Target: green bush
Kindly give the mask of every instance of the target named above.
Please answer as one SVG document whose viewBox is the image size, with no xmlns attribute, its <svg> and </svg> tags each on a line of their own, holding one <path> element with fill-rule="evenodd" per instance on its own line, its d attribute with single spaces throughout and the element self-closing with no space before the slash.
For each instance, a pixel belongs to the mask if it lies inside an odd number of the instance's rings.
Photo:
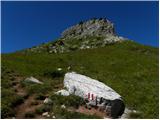
<svg viewBox="0 0 160 120">
<path fill-rule="evenodd" d="M 38 100 L 43 100 L 47 97 L 41 93 L 37 94 L 36 93 L 35 99 Z"/>
<path fill-rule="evenodd" d="M 22 104 L 24 102 L 24 98 L 21 96 L 15 96 L 13 97 L 12 98 L 12 105 L 10 106 L 15 107 L 18 105 Z"/>
<path fill-rule="evenodd" d="M 53 71 L 48 71 L 44 73 L 44 76 L 55 78 L 62 77 L 64 76 L 65 72 L 61 70 L 62 71 L 55 70 Z"/>
<path fill-rule="evenodd" d="M 45 106 L 43 104 L 43 106 L 36 108 L 35 112 L 38 114 L 42 114 L 42 113 L 46 112 Z"/>
<path fill-rule="evenodd" d="M 31 105 L 38 105 L 40 103 L 38 101 L 35 101 L 31 102 Z"/>
<path fill-rule="evenodd" d="M 15 112 L 14 108 L 18 105 L 24 102 L 22 101 L 24 100 L 23 97 L 19 96 L 15 95 L 17 94 L 11 94 L 13 95 L 3 97 L 1 100 L 2 100 L 1 105 L 1 117 L 3 118 L 7 118 L 15 116 Z"/>
<path fill-rule="evenodd" d="M 28 118 L 26 119 L 30 118 L 34 118 L 35 117 L 35 113 L 33 112 L 29 112 L 25 113 L 25 118 Z"/>
<path fill-rule="evenodd" d="M 69 50 L 73 51 L 78 49 L 78 46 L 77 45 L 73 45 L 69 47 Z"/>
<path fill-rule="evenodd" d="M 15 116 L 15 112 L 10 106 L 3 104 L 1 104 L 1 118 L 3 119 L 13 117 Z"/>
<path fill-rule="evenodd" d="M 37 108 L 35 111 L 37 114 L 41 114 L 45 112 L 49 112 L 52 108 L 52 106 L 50 105 L 42 105 L 42 106 Z"/>
</svg>

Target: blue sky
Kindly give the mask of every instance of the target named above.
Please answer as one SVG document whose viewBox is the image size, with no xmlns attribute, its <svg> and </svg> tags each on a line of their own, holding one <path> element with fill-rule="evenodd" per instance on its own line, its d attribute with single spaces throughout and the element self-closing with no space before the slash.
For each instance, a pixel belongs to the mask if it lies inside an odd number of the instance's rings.
<svg viewBox="0 0 160 120">
<path fill-rule="evenodd" d="M 88 1 L 82 2 L 61 2 L 63 1 L 57 2 L 53 1 L 43 2 L 42 1 L 38 2 L 31 1 L 25 2 L 11 2 L 2 2 L 1 11 L 1 40 L 2 42 L 1 47 L 2 53 L 7 53 L 41 44 L 42 43 L 54 40 L 59 37 L 61 33 L 64 29 L 82 21 L 87 20 L 94 17 L 104 17 L 108 19 L 114 23 L 116 32 L 119 35 L 130 39 L 143 44 L 158 47 L 159 45 L 158 41 L 159 37 L 158 38 L 159 33 L 158 28 L 159 24 L 158 15 L 158 1 L 143 1 L 139 2 L 135 1 L 113 2 L 115 1 L 87 2 Z"/>
</svg>

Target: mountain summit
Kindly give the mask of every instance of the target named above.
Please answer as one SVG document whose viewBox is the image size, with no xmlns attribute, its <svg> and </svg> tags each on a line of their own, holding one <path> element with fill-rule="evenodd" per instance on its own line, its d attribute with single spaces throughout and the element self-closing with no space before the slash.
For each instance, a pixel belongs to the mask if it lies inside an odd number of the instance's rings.
<svg viewBox="0 0 160 120">
<path fill-rule="evenodd" d="M 103 18 L 97 19 L 94 18 L 94 19 L 89 20 L 85 22 L 78 22 L 80 23 L 67 29 L 62 33 L 62 37 L 66 38 L 67 37 L 76 37 L 78 36 L 81 37 L 79 36 L 83 37 L 88 35 L 93 36 L 105 36 L 109 34 L 111 35 L 115 35 L 113 23 L 112 23 L 108 20 Z"/>
<path fill-rule="evenodd" d="M 83 22 L 82 21 L 75 25 L 70 27 L 63 31 L 59 39 L 55 41 L 55 40 L 48 43 L 42 44 L 26 50 L 23 51 L 28 52 L 34 52 L 39 53 L 43 52 L 52 53 L 60 53 L 73 51 L 83 49 L 88 49 L 100 47 L 104 47 L 107 45 L 112 44 L 123 41 L 125 39 L 122 37 L 120 37 L 115 34 L 114 25 L 108 20 L 104 18 L 99 18 L 101 19 L 91 19 L 87 21 Z"/>
</svg>

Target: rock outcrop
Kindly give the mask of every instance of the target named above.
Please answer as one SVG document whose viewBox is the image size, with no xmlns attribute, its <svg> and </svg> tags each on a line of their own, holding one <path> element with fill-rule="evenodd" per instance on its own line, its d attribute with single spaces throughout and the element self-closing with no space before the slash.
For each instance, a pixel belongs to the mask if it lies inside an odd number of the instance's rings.
<svg viewBox="0 0 160 120">
<path fill-rule="evenodd" d="M 67 52 L 84 49 L 89 49 L 101 47 L 104 47 L 108 45 L 118 43 L 116 42 L 121 42 L 126 39 L 125 38 L 117 36 L 115 32 L 113 23 L 112 23 L 108 20 L 103 18 L 99 19 L 92 19 L 84 22 L 80 22 L 79 24 L 72 26 L 64 31 L 61 36 L 57 41 L 53 41 L 42 45 L 33 47 L 34 48 L 27 49 L 27 51 L 30 51 L 36 53 L 46 52 L 51 54 L 54 53 L 62 53 Z"/>
<path fill-rule="evenodd" d="M 67 29 L 62 33 L 62 38 L 78 37 L 82 37 L 90 35 L 91 36 L 105 36 L 109 34 L 111 35 L 115 35 L 114 27 L 113 23 L 112 23 L 108 20 L 104 18 L 99 18 L 101 19 L 93 19 L 83 22 L 78 22 L 80 23 Z"/>
</svg>

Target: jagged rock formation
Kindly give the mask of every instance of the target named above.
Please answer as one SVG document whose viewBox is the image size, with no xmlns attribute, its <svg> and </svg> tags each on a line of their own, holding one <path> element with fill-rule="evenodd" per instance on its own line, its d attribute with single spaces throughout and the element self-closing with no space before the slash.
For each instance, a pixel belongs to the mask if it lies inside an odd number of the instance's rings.
<svg viewBox="0 0 160 120">
<path fill-rule="evenodd" d="M 113 23 L 112 24 L 109 20 L 102 18 L 104 19 L 92 19 L 88 21 L 84 22 L 80 22 L 80 23 L 65 30 L 62 34 L 62 38 L 78 37 L 82 37 L 90 35 L 91 36 L 105 36 L 109 34 L 111 35 L 115 35 L 115 33 Z"/>
<path fill-rule="evenodd" d="M 117 36 L 115 32 L 113 23 L 112 23 L 106 19 L 92 19 L 84 22 L 80 22 L 80 23 L 69 28 L 64 31 L 61 36 L 58 40 L 54 41 L 31 48 L 26 50 L 28 53 L 28 51 L 38 53 L 46 52 L 49 53 L 60 53 L 73 51 L 83 49 L 90 49 L 100 47 L 104 47 L 107 45 L 108 45 L 123 41 L 125 39 L 122 37 Z"/>
</svg>

